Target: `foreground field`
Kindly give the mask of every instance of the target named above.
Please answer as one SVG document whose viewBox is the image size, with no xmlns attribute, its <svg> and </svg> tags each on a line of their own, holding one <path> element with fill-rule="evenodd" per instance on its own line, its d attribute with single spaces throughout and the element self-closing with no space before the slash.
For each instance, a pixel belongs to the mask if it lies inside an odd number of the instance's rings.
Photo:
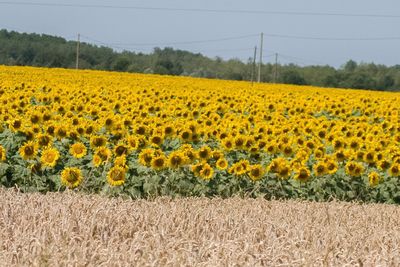
<svg viewBox="0 0 400 267">
<path fill-rule="evenodd" d="M 159 198 L 153 201 L 125 201 L 118 198 L 111 199 L 72 193 L 27 194 L 17 193 L 12 190 L 0 190 L 0 265 L 45 266 L 148 266 L 232 266 L 236 264 L 240 266 L 343 266 L 347 265 L 372 266 L 399 266 L 400 226 L 400 210 L 398 206 L 378 204 L 361 205 L 349 203 L 313 203 L 293 201 L 287 202 L 232 198 L 227 200 L 200 198 L 172 200 L 168 198 Z"/>
<path fill-rule="evenodd" d="M 302 86 L 279 85 L 174 77 L 106 72 L 0 66 L 0 185 L 11 187 L 17 186 L 24 191 L 57 191 L 69 188 L 91 193 L 105 193 L 140 198 L 160 196 L 215 196 L 228 197 L 236 195 L 268 198 L 297 198 L 315 200 L 335 199 L 353 201 L 400 203 L 400 123 L 399 112 L 400 94 L 392 93 L 332 89 Z"/>
</svg>

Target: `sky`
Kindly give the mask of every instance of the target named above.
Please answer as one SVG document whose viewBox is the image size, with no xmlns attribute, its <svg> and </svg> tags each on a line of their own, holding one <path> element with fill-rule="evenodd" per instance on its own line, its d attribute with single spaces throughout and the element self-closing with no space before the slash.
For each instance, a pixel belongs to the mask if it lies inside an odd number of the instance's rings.
<svg viewBox="0 0 400 267">
<path fill-rule="evenodd" d="M 51 34 L 73 40 L 80 32 L 82 41 L 99 45 L 109 46 L 119 51 L 123 49 L 138 52 L 151 52 L 154 47 L 171 47 L 201 53 L 212 58 L 218 56 L 226 59 L 235 58 L 245 61 L 254 56 L 254 46 L 260 47 L 260 33 L 264 32 L 263 53 L 263 62 L 274 62 L 276 52 L 279 62 L 283 64 L 292 62 L 301 65 L 330 65 L 338 68 L 350 59 L 360 62 L 390 65 L 400 64 L 400 31 L 400 1 L 396 0 L 281 0 L 277 1 L 263 0 L 204 0 L 200 1 L 186 0 L 28 0 L 0 1 L 0 28 L 22 32 Z M 169 8 L 174 10 L 138 9 L 128 7 Z M 59 4 L 62 6 L 30 5 L 26 3 Z M 91 5 L 100 5 L 109 7 L 87 7 Z M 367 14 L 384 16 L 357 16 Z M 216 10 L 219 12 L 203 11 L 205 10 Z M 242 12 L 251 10 L 260 12 Z M 346 16 L 333 14 L 351 14 Z M 236 12 L 225 12 L 233 9 Z"/>
</svg>

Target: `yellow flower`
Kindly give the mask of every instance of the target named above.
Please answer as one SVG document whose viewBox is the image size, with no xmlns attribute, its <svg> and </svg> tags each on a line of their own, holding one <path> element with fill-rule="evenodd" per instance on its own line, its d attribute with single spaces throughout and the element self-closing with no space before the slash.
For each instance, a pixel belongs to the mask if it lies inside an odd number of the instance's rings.
<svg viewBox="0 0 400 267">
<path fill-rule="evenodd" d="M 87 153 L 87 149 L 85 145 L 83 143 L 79 142 L 72 145 L 71 146 L 69 150 L 70 154 L 74 157 L 76 158 L 80 158 L 84 157 Z"/>
<path fill-rule="evenodd" d="M 20 146 L 19 152 L 21 156 L 24 160 L 27 160 L 35 158 L 35 155 L 36 157 L 38 151 L 37 144 L 31 141 L 27 141 L 21 148 Z"/>
<path fill-rule="evenodd" d="M 119 186 L 125 183 L 125 178 L 126 174 L 125 169 L 119 166 L 115 166 L 111 168 L 107 174 L 107 182 L 112 186 Z"/>
<path fill-rule="evenodd" d="M 158 171 L 166 168 L 167 166 L 167 158 L 163 155 L 158 155 L 160 156 L 156 156 L 151 159 L 151 167 L 154 169 Z"/>
<path fill-rule="evenodd" d="M 356 177 L 361 176 L 362 172 L 363 174 L 364 169 L 362 165 L 360 163 L 352 161 L 349 161 L 345 166 L 345 170 L 348 175 Z"/>
<path fill-rule="evenodd" d="M 388 171 L 390 176 L 391 176 L 395 177 L 400 176 L 400 164 L 396 163 L 394 163 L 389 169 Z"/>
<path fill-rule="evenodd" d="M 379 183 L 381 179 L 380 175 L 376 172 L 372 171 L 374 172 L 371 172 L 368 176 L 369 181 L 369 185 L 372 187 L 374 187 L 379 184 Z"/>
<path fill-rule="evenodd" d="M 327 167 L 325 163 L 321 161 L 317 163 L 313 166 L 313 169 L 316 176 L 322 176 L 326 174 L 327 172 Z"/>
<path fill-rule="evenodd" d="M 225 170 L 228 166 L 228 163 L 226 159 L 224 158 L 219 158 L 216 163 L 216 165 L 217 169 L 221 170 Z"/>
<path fill-rule="evenodd" d="M 99 167 L 103 161 L 102 160 L 100 156 L 96 154 L 94 155 L 93 156 L 93 164 L 95 167 Z"/>
<path fill-rule="evenodd" d="M 74 188 L 80 185 L 83 179 L 80 169 L 73 167 L 68 167 L 64 169 L 61 174 L 61 180 L 62 184 L 63 184 L 69 188 Z"/>
<path fill-rule="evenodd" d="M 125 169 L 126 170 L 128 170 L 128 166 L 126 164 L 126 157 L 125 155 L 121 155 L 121 156 L 116 157 L 114 161 L 114 166 L 119 166 Z"/>
<path fill-rule="evenodd" d="M 199 173 L 199 175 L 202 179 L 206 180 L 210 180 L 213 176 L 214 172 L 214 170 L 208 163 L 204 163 L 206 164 L 203 164 L 202 168 Z"/>
<path fill-rule="evenodd" d="M 338 164 L 333 160 L 329 160 L 324 163 L 326 163 L 327 173 L 330 174 L 335 174 L 337 172 L 338 168 Z"/>
<path fill-rule="evenodd" d="M 139 157 L 139 162 L 144 166 L 150 167 L 152 159 L 154 155 L 154 150 L 152 149 L 144 149 L 140 152 Z"/>
<path fill-rule="evenodd" d="M 111 150 L 105 147 L 100 147 L 96 149 L 95 154 L 96 155 L 100 157 L 102 161 L 102 162 L 106 162 L 110 160 L 112 155 L 112 154 Z"/>
<path fill-rule="evenodd" d="M 296 172 L 296 176 L 295 174 L 294 179 L 300 182 L 306 182 L 308 181 L 310 177 L 310 173 L 309 169 L 305 167 L 300 167 Z"/>
<path fill-rule="evenodd" d="M 183 152 L 177 151 L 173 151 L 168 157 L 168 166 L 174 169 L 178 168 L 184 165 L 188 162 L 188 159 Z"/>
<path fill-rule="evenodd" d="M 256 181 L 260 180 L 263 176 L 265 172 L 264 168 L 259 164 L 257 164 L 249 167 L 249 169 L 248 174 L 250 178 L 254 181 Z"/>
<path fill-rule="evenodd" d="M 128 148 L 125 144 L 121 143 L 117 144 L 114 148 L 114 152 L 116 156 L 120 156 L 125 155 L 128 153 Z"/>
<path fill-rule="evenodd" d="M 200 148 L 198 152 L 198 155 L 201 160 L 205 160 L 209 159 L 212 155 L 212 152 L 210 147 L 208 146 L 204 146 Z"/>
<path fill-rule="evenodd" d="M 46 147 L 50 145 L 51 145 L 52 141 L 52 136 L 51 136 L 47 134 L 38 134 L 36 138 L 37 142 L 40 147 Z"/>
<path fill-rule="evenodd" d="M 6 159 L 6 151 L 4 147 L 0 145 L 0 161 L 4 162 Z"/>
<path fill-rule="evenodd" d="M 107 139 L 103 136 L 92 136 L 90 139 L 90 146 L 93 148 L 97 148 L 106 146 L 107 142 Z"/>
<path fill-rule="evenodd" d="M 54 148 L 50 148 L 50 147 L 42 151 L 41 159 L 41 163 L 45 166 L 49 167 L 53 167 L 56 165 L 58 158 L 59 160 L 60 155 L 58 150 Z"/>
</svg>

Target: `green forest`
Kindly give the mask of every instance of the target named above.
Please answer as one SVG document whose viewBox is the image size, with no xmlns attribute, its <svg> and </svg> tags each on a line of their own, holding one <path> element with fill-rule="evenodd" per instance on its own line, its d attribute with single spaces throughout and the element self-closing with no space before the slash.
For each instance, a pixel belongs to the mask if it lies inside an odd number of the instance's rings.
<svg viewBox="0 0 400 267">
<path fill-rule="evenodd" d="M 129 72 L 162 74 L 234 80 L 251 80 L 255 76 L 253 71 L 255 67 L 251 58 L 246 62 L 236 59 L 224 60 L 218 57 L 210 58 L 198 53 L 174 49 L 170 47 L 161 48 L 155 47 L 152 53 L 147 54 L 128 51 L 119 52 L 105 46 L 99 46 L 83 42 L 80 45 L 80 55 L 79 68 L 84 69 L 90 69 Z M 261 66 L 261 82 L 275 82 L 280 83 L 318 86 L 393 91 L 400 91 L 400 65 L 391 66 L 379 65 L 372 63 L 360 63 L 350 60 L 337 69 L 327 65 L 301 66 L 294 64 L 280 64 L 276 65 L 267 63 Z M 3 29 L 0 33 L 0 64 L 5 65 L 55 67 L 62 68 L 75 68 L 77 41 L 69 41 L 63 38 L 44 34 L 36 34 L 20 33 Z"/>
</svg>

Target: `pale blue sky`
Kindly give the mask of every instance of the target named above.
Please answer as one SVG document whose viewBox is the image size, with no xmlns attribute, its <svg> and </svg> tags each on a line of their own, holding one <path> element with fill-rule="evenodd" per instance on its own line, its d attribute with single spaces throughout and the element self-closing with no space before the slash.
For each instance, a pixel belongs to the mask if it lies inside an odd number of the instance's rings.
<svg viewBox="0 0 400 267">
<path fill-rule="evenodd" d="M 76 38 L 78 32 L 82 34 L 82 40 L 90 42 L 95 40 L 134 51 L 150 52 L 156 43 L 162 47 L 166 44 L 177 42 L 208 40 L 265 33 L 263 52 L 265 56 L 264 61 L 273 61 L 273 53 L 278 52 L 280 63 L 295 62 L 302 64 L 327 64 L 338 67 L 350 59 L 366 62 L 391 65 L 400 64 L 400 55 L 398 51 L 400 46 L 400 1 L 390 0 L 338 0 L 334 1 L 312 0 L 287 0 L 273 1 L 249 0 L 245 1 L 209 0 L 196 1 L 186 0 L 139 0 L 135 1 L 119 0 L 27 0 L 23 2 L 126 6 L 214 9 L 247 10 L 258 10 L 278 12 L 300 12 L 399 15 L 396 17 L 361 17 L 266 14 L 226 13 L 142 10 L 114 8 L 51 7 L 47 6 L 11 5 L 0 2 L 0 28 L 14 29 L 18 31 L 43 33 L 61 36 L 70 39 Z M 168 45 L 177 48 L 202 53 L 211 57 L 220 56 L 226 59 L 235 57 L 244 60 L 252 56 L 255 45 L 259 46 L 259 36 L 251 36 L 246 38 L 226 41 Z M 393 40 L 355 41 L 312 40 L 277 38 L 269 34 L 326 38 L 366 38 L 399 37 Z M 129 44 L 144 44 L 151 44 L 143 46 Z"/>
</svg>

